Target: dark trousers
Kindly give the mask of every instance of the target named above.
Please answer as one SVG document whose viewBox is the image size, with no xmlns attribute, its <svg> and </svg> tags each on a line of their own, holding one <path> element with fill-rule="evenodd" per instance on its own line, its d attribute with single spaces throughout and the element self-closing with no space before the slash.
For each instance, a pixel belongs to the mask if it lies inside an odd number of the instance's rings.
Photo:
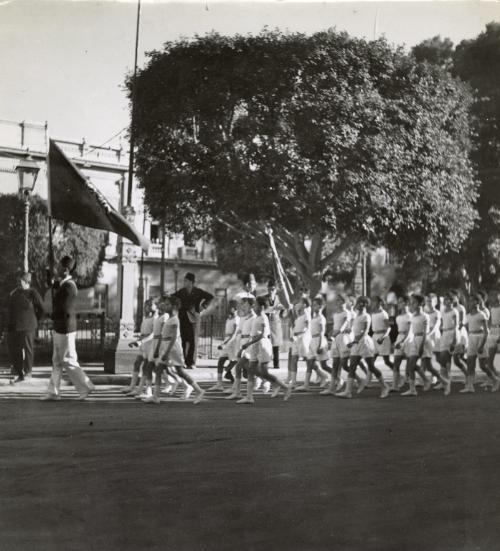
<svg viewBox="0 0 500 551">
<path fill-rule="evenodd" d="M 278 368 L 280 367 L 279 362 L 280 347 L 278 346 L 273 346 L 273 367 L 277 369 Z"/>
<path fill-rule="evenodd" d="M 14 374 L 21 377 L 27 375 L 31 375 L 33 365 L 34 353 L 34 344 L 35 332 L 30 332 L 16 331 L 9 334 L 8 339 L 10 356 L 13 367 Z"/>
<path fill-rule="evenodd" d="M 191 367 L 195 365 L 194 353 L 195 351 L 195 326 L 189 321 L 180 321 L 180 331 L 184 355 L 186 366 Z"/>
</svg>

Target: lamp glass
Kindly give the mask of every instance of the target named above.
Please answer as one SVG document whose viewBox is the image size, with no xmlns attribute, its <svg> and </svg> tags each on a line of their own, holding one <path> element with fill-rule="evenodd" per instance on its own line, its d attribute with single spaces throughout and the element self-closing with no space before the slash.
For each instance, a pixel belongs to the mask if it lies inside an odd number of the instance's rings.
<svg viewBox="0 0 500 551">
<path fill-rule="evenodd" d="M 18 176 L 19 189 L 21 192 L 28 191 L 30 192 L 33 191 L 40 168 L 37 164 L 32 161 L 28 160 L 21 160 L 16 169 Z"/>
</svg>

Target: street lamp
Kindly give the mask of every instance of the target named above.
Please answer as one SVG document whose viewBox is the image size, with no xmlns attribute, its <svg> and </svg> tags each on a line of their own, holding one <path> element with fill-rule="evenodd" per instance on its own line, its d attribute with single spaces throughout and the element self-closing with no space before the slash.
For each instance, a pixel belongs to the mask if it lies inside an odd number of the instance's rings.
<svg viewBox="0 0 500 551">
<path fill-rule="evenodd" d="M 30 195 L 34 188 L 35 184 L 40 168 L 38 164 L 29 157 L 26 159 L 21 159 L 15 169 L 18 175 L 19 191 L 24 200 L 24 213 L 25 217 L 24 234 L 24 271 L 29 272 L 28 258 L 29 219 Z"/>
</svg>

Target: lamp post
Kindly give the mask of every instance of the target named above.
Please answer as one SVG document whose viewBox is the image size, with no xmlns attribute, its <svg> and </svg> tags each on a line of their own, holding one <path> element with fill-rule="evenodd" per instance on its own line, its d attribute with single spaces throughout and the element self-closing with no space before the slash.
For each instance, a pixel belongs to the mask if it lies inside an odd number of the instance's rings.
<svg viewBox="0 0 500 551">
<path fill-rule="evenodd" d="M 177 257 L 173 265 L 174 277 L 175 292 L 177 292 L 178 288 L 178 281 L 179 265 L 177 259 Z"/>
<path fill-rule="evenodd" d="M 29 220 L 30 196 L 34 188 L 35 184 L 40 168 L 38 164 L 29 157 L 26 159 L 22 159 L 15 168 L 18 175 L 19 194 L 22 195 L 24 202 L 24 216 L 25 220 L 24 229 L 24 261 L 23 265 L 25 273 L 29 271 L 28 256 L 29 230 Z"/>
</svg>

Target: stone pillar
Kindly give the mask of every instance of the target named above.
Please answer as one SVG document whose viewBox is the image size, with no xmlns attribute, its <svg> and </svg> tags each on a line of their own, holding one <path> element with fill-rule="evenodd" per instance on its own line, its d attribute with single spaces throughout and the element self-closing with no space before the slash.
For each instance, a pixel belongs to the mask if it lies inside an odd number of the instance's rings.
<svg viewBox="0 0 500 551">
<path fill-rule="evenodd" d="M 133 367 L 133 363 L 138 352 L 136 348 L 130 348 L 129 343 L 135 340 L 134 331 L 135 324 L 134 317 L 134 306 L 136 302 L 137 273 L 138 247 L 123 238 L 119 238 L 118 247 L 118 269 L 119 273 L 118 282 L 118 293 L 121 303 L 121 310 L 118 339 L 115 354 L 114 369 L 113 373 L 131 373 Z M 133 224 L 135 215 L 133 207 L 127 206 L 123 208 L 123 212 L 128 221 Z"/>
</svg>

